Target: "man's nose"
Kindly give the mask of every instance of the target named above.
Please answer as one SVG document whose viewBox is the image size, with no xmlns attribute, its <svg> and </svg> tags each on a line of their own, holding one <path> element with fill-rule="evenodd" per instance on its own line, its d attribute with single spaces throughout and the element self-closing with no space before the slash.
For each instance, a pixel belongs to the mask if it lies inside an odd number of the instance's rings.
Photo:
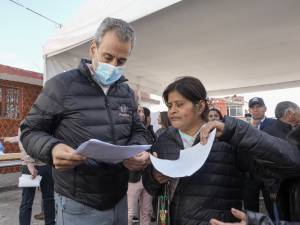
<svg viewBox="0 0 300 225">
<path fill-rule="evenodd" d="M 117 58 L 115 58 L 108 64 L 114 65 L 112 66 L 117 66 L 118 65 L 118 61 Z"/>
</svg>

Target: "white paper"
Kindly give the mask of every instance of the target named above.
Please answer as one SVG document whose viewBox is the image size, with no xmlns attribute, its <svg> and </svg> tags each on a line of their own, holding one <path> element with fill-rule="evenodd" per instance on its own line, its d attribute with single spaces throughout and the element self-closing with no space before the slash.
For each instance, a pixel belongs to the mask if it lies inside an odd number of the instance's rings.
<svg viewBox="0 0 300 225">
<path fill-rule="evenodd" d="M 118 163 L 124 160 L 135 156 L 143 151 L 148 150 L 150 149 L 151 145 L 141 145 L 121 146 L 115 145 L 98 140 L 94 139 L 90 139 L 90 140 L 83 143 L 77 148 L 76 153 L 96 160 L 108 163 Z"/>
<path fill-rule="evenodd" d="M 155 168 L 157 170 L 163 174 L 170 177 L 175 178 L 183 177 L 192 175 L 202 167 L 206 160 L 209 154 L 213 144 L 216 132 L 215 128 L 209 135 L 207 144 L 203 145 L 199 143 L 189 148 L 180 151 L 179 159 L 175 160 L 160 159 L 150 155 L 150 159 L 152 164 Z"/>
<path fill-rule="evenodd" d="M 40 186 L 40 182 L 42 178 L 40 175 L 38 175 L 33 179 L 32 180 L 32 176 L 27 174 L 22 174 L 20 178 L 19 176 L 19 182 L 18 186 L 21 187 L 38 187 Z"/>
</svg>

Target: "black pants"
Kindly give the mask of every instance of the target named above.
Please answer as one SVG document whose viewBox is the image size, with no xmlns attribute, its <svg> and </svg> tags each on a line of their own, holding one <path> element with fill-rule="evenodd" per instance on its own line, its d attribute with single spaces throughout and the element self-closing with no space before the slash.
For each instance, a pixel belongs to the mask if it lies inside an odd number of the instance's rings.
<svg viewBox="0 0 300 225">
<path fill-rule="evenodd" d="M 52 170 L 51 166 L 45 165 L 47 166 L 36 166 L 37 172 L 38 170 L 38 175 L 42 176 L 42 179 L 40 185 L 42 196 L 44 210 L 45 220 L 45 225 L 55 225 L 55 215 L 54 192 L 54 186 L 52 176 Z M 20 225 L 30 225 L 31 219 L 32 209 L 35 193 L 36 188 L 32 187 L 23 188 L 22 193 L 22 199 L 20 207 L 19 215 L 19 219 Z M 27 166 L 22 166 L 22 174 L 31 174 L 28 170 Z"/>
</svg>

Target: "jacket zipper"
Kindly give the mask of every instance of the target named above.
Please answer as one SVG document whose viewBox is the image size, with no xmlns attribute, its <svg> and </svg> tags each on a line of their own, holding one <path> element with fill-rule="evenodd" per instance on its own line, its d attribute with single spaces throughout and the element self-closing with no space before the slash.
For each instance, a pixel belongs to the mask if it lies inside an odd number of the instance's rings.
<svg viewBox="0 0 300 225">
<path fill-rule="evenodd" d="M 111 132 L 113 144 L 116 144 L 115 129 L 114 123 L 112 118 L 110 106 L 109 102 L 107 97 L 111 89 L 114 84 L 108 88 L 107 94 L 105 94 L 102 88 L 97 82 L 92 79 L 90 80 L 95 83 L 98 87 L 99 88 L 102 95 L 104 96 L 106 109 L 107 111 L 110 122 Z"/>
<path fill-rule="evenodd" d="M 77 167 L 74 168 L 73 177 L 73 189 L 72 193 L 73 191 L 72 195 L 75 196 L 76 196 L 76 185 L 77 171 Z"/>
<path fill-rule="evenodd" d="M 112 136 L 113 144 L 116 144 L 115 129 L 114 121 L 113 121 L 111 113 L 110 104 L 109 104 L 107 96 L 105 96 L 105 104 L 109 118 L 111 127 L 111 132 Z M 108 93 L 110 89 L 110 87 L 107 93 L 108 95 Z"/>
</svg>

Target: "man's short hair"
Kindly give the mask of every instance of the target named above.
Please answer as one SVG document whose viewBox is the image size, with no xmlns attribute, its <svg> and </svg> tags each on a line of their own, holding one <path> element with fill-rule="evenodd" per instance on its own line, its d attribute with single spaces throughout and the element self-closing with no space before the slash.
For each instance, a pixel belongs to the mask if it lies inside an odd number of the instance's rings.
<svg viewBox="0 0 300 225">
<path fill-rule="evenodd" d="M 275 115 L 277 119 L 279 119 L 285 116 L 286 112 L 289 110 L 296 110 L 300 107 L 295 103 L 290 101 L 283 101 L 279 103 L 278 103 L 275 109 Z"/>
<path fill-rule="evenodd" d="M 111 31 L 115 32 L 118 37 L 121 41 L 126 42 L 131 41 L 131 50 L 133 49 L 135 42 L 135 34 L 133 29 L 130 24 L 123 20 L 109 17 L 106 17 L 102 22 L 98 28 L 95 34 L 95 39 L 97 46 L 99 46 L 103 37 L 107 32 Z"/>
<path fill-rule="evenodd" d="M 249 108 L 252 108 L 254 105 L 265 106 L 264 100 L 262 98 L 258 97 L 253 97 L 255 98 L 250 99 L 248 105 Z"/>
</svg>

